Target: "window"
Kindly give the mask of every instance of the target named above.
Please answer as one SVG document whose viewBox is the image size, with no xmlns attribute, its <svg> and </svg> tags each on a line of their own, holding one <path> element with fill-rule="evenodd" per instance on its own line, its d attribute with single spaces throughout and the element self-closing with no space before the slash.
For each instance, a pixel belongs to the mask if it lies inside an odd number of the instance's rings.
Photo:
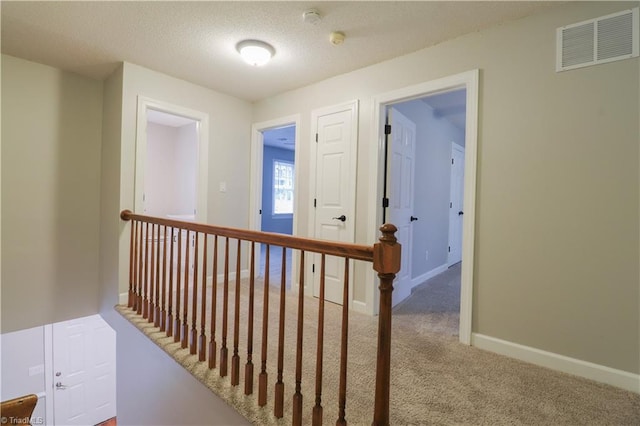
<svg viewBox="0 0 640 426">
<path fill-rule="evenodd" d="M 272 212 L 274 216 L 281 215 L 293 215 L 294 165 L 293 163 L 281 160 L 274 160 L 273 165 L 273 208 Z"/>
</svg>

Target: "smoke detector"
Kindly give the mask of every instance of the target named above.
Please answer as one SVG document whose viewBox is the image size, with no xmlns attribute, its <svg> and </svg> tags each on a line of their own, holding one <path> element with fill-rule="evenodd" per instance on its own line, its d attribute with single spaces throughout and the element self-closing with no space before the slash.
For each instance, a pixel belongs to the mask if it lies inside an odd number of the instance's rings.
<svg viewBox="0 0 640 426">
<path fill-rule="evenodd" d="M 314 25 L 320 22 L 322 18 L 319 11 L 316 9 L 309 9 L 309 10 L 304 11 L 302 16 L 305 23 L 312 24 Z"/>
<path fill-rule="evenodd" d="M 335 46 L 340 45 L 344 42 L 345 38 L 345 34 L 341 32 L 332 32 L 330 35 L 330 40 L 331 44 Z"/>
</svg>

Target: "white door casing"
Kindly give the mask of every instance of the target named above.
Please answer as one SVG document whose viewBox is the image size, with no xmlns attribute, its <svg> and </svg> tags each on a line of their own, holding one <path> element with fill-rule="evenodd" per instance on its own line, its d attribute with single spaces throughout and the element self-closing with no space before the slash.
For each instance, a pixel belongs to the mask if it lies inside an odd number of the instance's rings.
<svg viewBox="0 0 640 426">
<path fill-rule="evenodd" d="M 388 150 L 389 154 L 389 210 L 388 221 L 396 226 L 398 230 L 396 236 L 402 247 L 401 268 L 394 281 L 393 306 L 411 295 L 411 259 L 413 231 L 414 189 L 415 161 L 416 126 L 413 122 L 394 108 L 389 108 L 388 119 L 391 126 L 391 131 Z"/>
<path fill-rule="evenodd" d="M 353 243 L 355 238 L 355 204 L 358 104 L 354 101 L 347 104 L 312 111 L 312 123 L 313 129 L 312 140 L 315 145 L 312 157 L 313 181 L 311 190 L 313 207 L 312 222 L 313 237 L 328 240 Z M 325 299 L 338 304 L 343 304 L 344 259 L 328 256 L 325 260 Z M 320 255 L 315 255 L 313 261 L 316 270 L 312 280 L 314 296 L 319 297 Z M 349 284 L 349 305 L 353 297 L 352 277 Z"/>
<path fill-rule="evenodd" d="M 80 425 L 94 425 L 116 416 L 116 332 L 98 315 L 53 324 L 53 372 L 54 414 L 55 424 L 67 426 Z"/>
<path fill-rule="evenodd" d="M 462 234 L 464 214 L 463 202 L 464 188 L 464 156 L 465 152 L 464 148 L 452 141 L 451 160 L 450 199 L 449 222 L 449 236 L 448 267 L 462 260 Z"/>
<path fill-rule="evenodd" d="M 372 100 L 373 108 L 373 116 L 371 122 L 371 134 L 376 135 L 377 149 L 370 149 L 369 163 L 370 167 L 368 199 L 368 227 L 371 233 L 369 239 L 372 243 L 378 239 L 382 216 L 383 178 L 384 140 L 384 126 L 387 106 L 397 103 L 420 98 L 436 93 L 464 88 L 466 92 L 465 157 L 464 192 L 464 211 L 462 257 L 463 261 L 461 271 L 460 320 L 459 339 L 461 343 L 471 345 L 472 322 L 475 222 L 477 151 L 478 135 L 479 81 L 480 71 L 476 69 L 469 71 L 409 86 L 374 96 Z M 365 305 L 360 311 L 375 315 L 379 309 L 379 293 L 375 285 L 365 287 Z M 367 282 L 376 282 L 377 278 L 371 269 L 367 274 Z"/>
</svg>

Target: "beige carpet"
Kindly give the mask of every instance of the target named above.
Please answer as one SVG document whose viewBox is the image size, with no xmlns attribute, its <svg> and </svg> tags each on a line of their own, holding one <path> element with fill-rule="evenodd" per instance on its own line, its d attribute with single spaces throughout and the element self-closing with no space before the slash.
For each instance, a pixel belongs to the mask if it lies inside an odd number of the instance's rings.
<svg viewBox="0 0 640 426">
<path fill-rule="evenodd" d="M 461 263 L 457 263 L 438 275 L 413 288 L 410 296 L 393 308 L 393 313 L 398 321 L 414 321 L 420 325 L 424 332 L 431 332 L 453 337 L 459 336 L 461 268 Z"/>
<path fill-rule="evenodd" d="M 391 425 L 640 425 L 640 395 L 584 379 L 553 371 L 459 344 L 456 338 L 429 330 L 418 314 L 394 315 L 393 329 L 391 402 Z M 269 355 L 269 400 L 264 410 L 257 406 L 257 379 L 260 363 L 260 337 L 262 310 L 262 294 L 257 287 L 254 351 L 254 396 L 244 396 L 243 376 L 238 387 L 230 387 L 228 378 L 220 379 L 218 369 L 210 370 L 177 344 L 125 307 L 116 307 L 119 311 L 194 375 L 255 425 L 291 424 L 291 402 L 294 391 L 295 333 L 294 323 L 297 317 L 297 296 L 288 293 L 286 300 L 287 327 L 285 342 L 285 417 L 279 421 L 273 417 L 273 388 L 275 381 L 275 346 L 277 335 L 278 292 L 272 289 L 270 296 L 269 340 L 272 345 Z M 371 425 L 373 407 L 377 319 L 351 312 L 349 328 L 349 365 L 346 418 L 351 425 Z M 337 412 L 339 344 L 330 342 L 339 342 L 341 307 L 327 303 L 326 312 L 323 388 L 324 424 L 335 424 Z M 304 298 L 305 334 L 304 348 L 305 368 L 303 375 L 304 415 L 302 424 L 309 424 L 314 400 L 317 299 Z M 246 331 L 243 326 L 240 339 L 241 374 L 246 360 Z M 229 359 L 232 355 L 233 329 L 233 291 L 230 295 Z M 245 317 L 249 291 L 243 286 L 241 315 Z M 220 348 L 220 322 L 218 322 L 217 340 Z"/>
</svg>

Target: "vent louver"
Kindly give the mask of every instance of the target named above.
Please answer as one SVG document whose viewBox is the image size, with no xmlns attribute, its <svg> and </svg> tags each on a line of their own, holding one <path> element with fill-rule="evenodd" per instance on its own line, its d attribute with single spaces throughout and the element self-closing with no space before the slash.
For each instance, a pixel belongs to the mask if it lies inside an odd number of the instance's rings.
<svg viewBox="0 0 640 426">
<path fill-rule="evenodd" d="M 556 71 L 562 71 L 635 57 L 639 56 L 639 34 L 638 7 L 629 10 L 563 27 L 557 29 L 557 52 Z"/>
</svg>

